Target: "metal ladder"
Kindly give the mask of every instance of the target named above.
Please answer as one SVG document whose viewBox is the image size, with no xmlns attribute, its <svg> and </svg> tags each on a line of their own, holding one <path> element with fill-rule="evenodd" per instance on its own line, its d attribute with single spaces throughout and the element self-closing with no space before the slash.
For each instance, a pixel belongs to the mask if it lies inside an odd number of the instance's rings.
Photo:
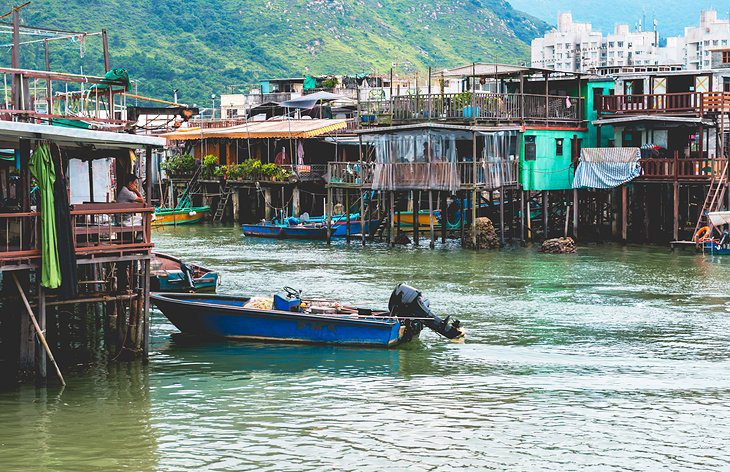
<svg viewBox="0 0 730 472">
<path fill-rule="evenodd" d="M 226 181 L 223 187 L 216 211 L 213 218 L 213 222 L 221 222 L 223 218 L 226 208 L 233 192 L 233 190 Z"/>
<path fill-rule="evenodd" d="M 727 187 L 727 176 L 726 176 L 728 164 L 726 162 L 722 171 L 718 177 L 713 176 L 701 211 L 698 218 L 693 235 L 694 236 L 702 226 L 706 225 L 708 220 L 706 215 L 710 212 L 718 211 L 722 207 L 725 194 Z"/>
</svg>

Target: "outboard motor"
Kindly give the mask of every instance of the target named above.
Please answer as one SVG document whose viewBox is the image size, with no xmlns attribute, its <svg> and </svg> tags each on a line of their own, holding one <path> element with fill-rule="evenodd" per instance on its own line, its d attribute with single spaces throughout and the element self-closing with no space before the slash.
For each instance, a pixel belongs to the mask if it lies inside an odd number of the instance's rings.
<svg viewBox="0 0 730 472">
<path fill-rule="evenodd" d="M 450 339 L 460 338 L 464 336 L 464 332 L 460 329 L 460 321 L 456 319 L 451 320 L 450 316 L 442 319 L 433 313 L 429 308 L 429 302 L 422 295 L 419 291 L 405 284 L 401 283 L 395 289 L 391 295 L 389 302 L 389 309 L 392 315 L 400 318 L 409 319 L 417 319 L 426 326 L 440 334 Z"/>
</svg>

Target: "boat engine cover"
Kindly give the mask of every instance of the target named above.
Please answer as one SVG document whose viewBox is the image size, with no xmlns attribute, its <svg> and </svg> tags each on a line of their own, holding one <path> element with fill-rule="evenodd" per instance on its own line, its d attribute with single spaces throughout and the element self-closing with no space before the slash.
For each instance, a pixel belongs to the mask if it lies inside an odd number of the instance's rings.
<svg viewBox="0 0 730 472">
<path fill-rule="evenodd" d="M 425 326 L 450 339 L 460 338 L 464 336 L 463 332 L 460 328 L 460 321 L 449 316 L 443 319 L 434 314 L 430 309 L 428 300 L 424 298 L 420 292 L 414 288 L 401 282 L 392 293 L 389 302 L 389 310 L 393 316 L 405 318 L 415 318 L 421 320 Z"/>
</svg>

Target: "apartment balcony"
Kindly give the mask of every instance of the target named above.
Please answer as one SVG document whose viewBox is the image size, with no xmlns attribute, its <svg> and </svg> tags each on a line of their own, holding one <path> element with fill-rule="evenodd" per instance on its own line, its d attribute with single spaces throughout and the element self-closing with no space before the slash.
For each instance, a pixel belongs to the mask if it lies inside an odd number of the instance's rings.
<svg viewBox="0 0 730 472">
<path fill-rule="evenodd" d="M 714 178 L 722 178 L 726 169 L 728 159 L 724 158 L 700 158 L 696 157 L 686 158 L 680 158 L 677 152 L 673 158 L 643 158 L 639 161 L 641 168 L 641 174 L 637 179 L 638 181 L 655 182 L 671 182 L 675 181 L 687 183 L 709 181 Z"/>
</svg>

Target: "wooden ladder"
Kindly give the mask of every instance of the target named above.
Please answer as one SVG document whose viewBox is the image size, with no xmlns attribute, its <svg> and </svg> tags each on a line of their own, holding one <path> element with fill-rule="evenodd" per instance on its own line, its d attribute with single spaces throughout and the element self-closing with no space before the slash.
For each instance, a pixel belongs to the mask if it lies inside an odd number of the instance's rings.
<svg viewBox="0 0 730 472">
<path fill-rule="evenodd" d="M 233 192 L 233 189 L 229 187 L 227 181 L 223 187 L 213 219 L 214 222 L 221 222 L 223 218 L 226 208 Z"/>
<path fill-rule="evenodd" d="M 708 220 L 706 215 L 710 212 L 718 211 L 722 207 L 725 194 L 727 187 L 727 175 L 726 175 L 728 163 L 726 162 L 719 176 L 713 176 L 710 182 L 710 186 L 709 188 L 693 234 L 693 238 L 701 227 L 706 225 Z"/>
</svg>

